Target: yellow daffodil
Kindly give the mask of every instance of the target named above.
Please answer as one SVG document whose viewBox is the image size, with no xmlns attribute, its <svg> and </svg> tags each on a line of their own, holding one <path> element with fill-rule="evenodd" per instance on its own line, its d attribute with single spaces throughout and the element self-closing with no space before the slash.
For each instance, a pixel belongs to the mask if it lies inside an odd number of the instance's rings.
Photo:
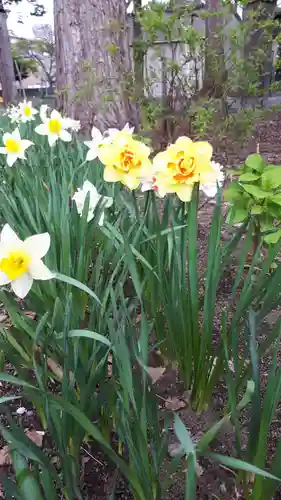
<svg viewBox="0 0 281 500">
<path fill-rule="evenodd" d="M 26 296 L 30 289 L 34 280 L 47 280 L 53 278 L 54 274 L 49 270 L 41 260 L 46 254 L 50 245 L 50 237 L 48 233 L 39 234 L 29 237 L 23 241 L 19 239 L 17 235 L 7 223 L 3 228 L 0 237 L 0 286 L 10 283 L 13 291 L 18 297 L 23 298 Z"/>
<path fill-rule="evenodd" d="M 58 111 L 54 110 L 51 113 L 50 117 L 47 117 L 48 114 L 40 113 L 43 123 L 36 127 L 35 130 L 39 135 L 44 135 L 48 136 L 48 141 L 51 148 L 59 138 L 60 139 L 67 142 L 71 141 L 71 135 L 66 129 L 70 127 L 66 120 L 61 115 Z"/>
<path fill-rule="evenodd" d="M 25 159 L 25 151 L 29 146 L 33 144 L 31 141 L 21 139 L 20 133 L 18 127 L 11 133 L 4 133 L 3 138 L 4 147 L 0 147 L 0 154 L 7 154 L 7 163 L 10 167 L 14 164 L 17 159 Z"/>
<path fill-rule="evenodd" d="M 35 119 L 34 116 L 39 112 L 34 108 L 32 107 L 32 103 L 33 102 L 24 100 L 23 102 L 19 104 L 19 109 L 20 121 L 24 122 L 23 123 L 34 120 Z"/>
<path fill-rule="evenodd" d="M 101 162 L 105 165 L 104 174 L 104 180 L 107 182 L 116 182 L 120 181 L 130 189 L 136 189 L 139 185 L 142 177 L 147 177 L 151 171 L 152 167 L 151 161 L 149 160 L 150 148 L 141 142 L 134 139 L 130 133 L 121 131 L 113 135 L 111 144 L 104 144 L 98 151 L 98 156 Z"/>
<path fill-rule="evenodd" d="M 194 142 L 190 139 L 186 137 L 180 137 L 175 144 L 170 145 L 167 150 L 156 155 L 153 161 L 153 169 L 156 179 L 154 183 L 155 188 L 157 188 L 159 196 L 163 197 L 168 193 L 176 193 L 182 201 L 190 201 L 192 194 L 193 187 L 196 182 L 205 183 L 216 183 L 216 179 L 217 175 L 215 170 L 211 167 L 212 147 L 208 142 Z"/>
</svg>

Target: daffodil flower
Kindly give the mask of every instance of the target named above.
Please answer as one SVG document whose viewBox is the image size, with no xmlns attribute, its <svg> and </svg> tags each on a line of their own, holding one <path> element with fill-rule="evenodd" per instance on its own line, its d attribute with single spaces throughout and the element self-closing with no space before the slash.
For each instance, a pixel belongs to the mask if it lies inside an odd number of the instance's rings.
<svg viewBox="0 0 281 500">
<path fill-rule="evenodd" d="M 36 127 L 35 130 L 39 135 L 44 135 L 48 136 L 48 141 L 51 148 L 54 145 L 58 139 L 60 139 L 66 142 L 71 141 L 71 135 L 66 129 L 66 125 L 65 120 L 58 111 L 54 110 L 51 113 L 50 117 L 41 113 L 41 116 L 43 123 Z"/>
<path fill-rule="evenodd" d="M 33 280 L 48 280 L 55 276 L 46 266 L 41 259 L 47 254 L 50 244 L 50 235 L 45 233 L 34 235 L 22 241 L 7 223 L 1 231 L 0 240 L 0 286 L 10 283 L 13 291 L 18 297 L 23 298 L 27 295 L 31 288 Z"/>
<path fill-rule="evenodd" d="M 25 151 L 29 146 L 33 144 L 31 141 L 27 140 L 21 139 L 20 133 L 18 127 L 11 133 L 4 133 L 3 138 L 4 147 L 0 147 L 0 154 L 7 154 L 7 163 L 11 168 L 17 159 L 25 159 Z"/>
<path fill-rule="evenodd" d="M 84 206 L 86 199 L 88 193 L 90 193 L 89 208 L 87 219 L 88 222 L 94 218 L 94 213 L 97 205 L 101 203 L 101 207 L 102 209 L 110 207 L 113 203 L 113 199 L 110 197 L 103 196 L 98 193 L 94 185 L 90 182 L 87 179 L 84 183 L 82 188 L 78 188 L 77 192 L 74 195 L 72 199 L 75 201 L 79 215 L 82 216 Z M 98 223 L 101 227 L 104 222 L 104 210 L 102 210 L 100 216 Z"/>
<path fill-rule="evenodd" d="M 206 196 L 214 198 L 216 194 L 218 186 L 221 187 L 224 181 L 225 176 L 222 170 L 223 166 L 213 161 L 211 163 L 211 167 L 214 171 L 216 176 L 216 179 L 212 182 L 206 182 L 200 183 L 200 188 L 206 195 Z"/>
<path fill-rule="evenodd" d="M 134 139 L 130 133 L 119 131 L 112 139 L 112 143 L 103 145 L 98 151 L 98 155 L 101 162 L 105 165 L 104 174 L 104 180 L 107 182 L 116 182 L 120 181 L 130 189 L 135 189 L 141 184 L 141 179 L 149 176 L 152 170 L 152 165 L 149 158 L 150 152 L 150 148 L 143 143 Z"/>
<path fill-rule="evenodd" d="M 22 103 L 19 103 L 19 110 L 20 118 L 23 123 L 34 120 L 35 118 L 34 119 L 35 115 L 39 112 L 34 108 L 32 107 L 32 103 L 33 102 L 24 100 Z"/>
<path fill-rule="evenodd" d="M 64 127 L 65 129 L 69 129 L 75 132 L 78 132 L 81 128 L 81 122 L 78 120 L 77 120 L 70 118 L 66 117 L 68 118 L 63 118 Z"/>
<path fill-rule="evenodd" d="M 100 146 L 101 147 L 105 144 L 110 144 L 112 140 L 110 136 L 104 137 L 100 130 L 95 127 L 93 127 L 91 132 L 92 140 L 90 141 L 85 141 L 84 143 L 89 149 L 88 153 L 87 151 L 86 161 L 91 161 L 95 160 L 98 156 Z"/>
<path fill-rule="evenodd" d="M 104 135 L 113 138 L 116 134 L 116 133 L 120 132 L 120 130 L 115 128 L 109 128 L 105 133 Z M 128 123 L 126 123 L 126 124 L 122 130 L 121 131 L 132 135 L 134 131 L 134 127 L 132 126 Z"/>
<path fill-rule="evenodd" d="M 191 200 L 194 184 L 198 182 L 216 184 L 217 173 L 211 165 L 212 147 L 208 142 L 194 142 L 190 139 L 186 137 L 180 137 L 176 142 L 168 147 L 166 151 L 157 154 L 153 161 L 153 171 L 156 172 L 156 183 L 158 190 L 159 196 L 162 197 L 169 193 L 176 193 L 182 201 L 187 202 Z"/>
</svg>

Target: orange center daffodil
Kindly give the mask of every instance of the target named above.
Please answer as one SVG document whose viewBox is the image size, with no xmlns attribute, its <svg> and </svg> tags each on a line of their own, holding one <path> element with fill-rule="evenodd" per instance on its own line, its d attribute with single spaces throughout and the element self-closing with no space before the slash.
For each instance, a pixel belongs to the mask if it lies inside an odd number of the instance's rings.
<svg viewBox="0 0 281 500">
<path fill-rule="evenodd" d="M 121 182 L 132 190 L 137 188 L 140 184 L 142 178 L 148 176 L 152 170 L 152 164 L 149 158 L 150 152 L 151 154 L 150 148 L 141 142 L 133 138 L 131 134 L 125 131 L 120 131 L 114 135 L 110 144 L 103 144 L 103 146 L 99 148 L 98 155 L 101 162 L 105 165 L 104 174 L 104 180 L 107 182 Z"/>
<path fill-rule="evenodd" d="M 190 201 L 194 184 L 198 182 L 202 183 L 212 183 L 216 184 L 216 173 L 211 164 L 212 152 L 213 154 L 212 146 L 207 142 L 194 142 L 190 139 L 186 137 L 180 137 L 176 142 L 168 147 L 167 150 L 156 155 L 153 161 L 153 169 L 155 176 L 155 185 L 158 191 L 158 194 L 162 197 L 169 193 L 176 193 L 181 200 L 186 202 Z"/>
</svg>

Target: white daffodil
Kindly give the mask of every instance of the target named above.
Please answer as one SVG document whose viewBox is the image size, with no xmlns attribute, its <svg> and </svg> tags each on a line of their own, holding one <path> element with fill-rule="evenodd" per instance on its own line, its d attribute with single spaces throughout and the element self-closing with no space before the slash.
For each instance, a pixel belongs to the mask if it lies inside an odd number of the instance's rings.
<svg viewBox="0 0 281 500">
<path fill-rule="evenodd" d="M 86 157 L 86 161 L 91 161 L 95 160 L 98 156 L 98 152 L 100 147 L 101 147 L 105 144 L 109 144 L 111 142 L 111 138 L 110 136 L 104 137 L 102 133 L 95 127 L 93 127 L 91 132 L 92 140 L 90 141 L 85 141 L 84 143 L 89 149 L 89 150 Z"/>
<path fill-rule="evenodd" d="M 20 133 L 18 127 L 11 133 L 4 133 L 3 138 L 4 147 L 0 147 L 0 154 L 7 154 L 7 163 L 10 167 L 14 164 L 17 159 L 25 159 L 25 151 L 29 146 L 33 144 L 31 141 L 27 140 L 21 139 Z"/>
<path fill-rule="evenodd" d="M 50 244 L 50 235 L 45 233 L 34 235 L 22 241 L 7 223 L 1 231 L 0 240 L 0 286 L 10 283 L 13 291 L 18 297 L 23 298 L 27 295 L 31 288 L 33 280 L 48 280 L 55 276 L 46 266 L 41 259 L 47 254 Z"/>
<path fill-rule="evenodd" d="M 47 113 L 48 108 L 49 110 L 49 106 L 46 104 L 42 104 L 40 107 L 40 118 L 43 123 L 47 118 L 48 118 Z"/>
<path fill-rule="evenodd" d="M 24 100 L 22 103 L 19 103 L 19 112 L 21 120 L 23 123 L 34 120 L 35 118 L 34 119 L 35 115 L 39 112 L 34 108 L 32 107 L 32 103 L 33 102 Z"/>
<path fill-rule="evenodd" d="M 11 105 L 4 114 L 4 115 L 9 117 L 11 121 L 11 123 L 18 123 L 20 120 L 20 112 L 18 106 Z"/>
<path fill-rule="evenodd" d="M 200 184 L 200 188 L 207 196 L 212 198 L 216 196 L 218 186 L 222 186 L 225 177 L 223 171 L 222 172 L 223 166 L 216 162 L 212 161 L 211 166 L 216 173 L 216 182 L 208 182 L 202 183 Z"/>
<path fill-rule="evenodd" d="M 64 126 L 67 129 L 69 129 L 75 132 L 78 132 L 81 128 L 81 123 L 79 120 L 75 120 L 71 118 L 63 118 Z"/>
<path fill-rule="evenodd" d="M 143 178 L 141 181 L 141 191 L 143 192 L 152 191 L 150 190 L 157 192 L 158 190 L 157 186 L 155 184 L 156 178 L 157 177 L 153 176 L 148 178 Z"/>
<path fill-rule="evenodd" d="M 43 118 L 43 123 L 36 127 L 35 130 L 39 135 L 44 135 L 48 136 L 48 141 L 51 148 L 59 138 L 60 139 L 66 142 L 71 141 L 71 137 L 70 133 L 66 129 L 64 119 L 58 111 L 54 110 L 51 113 L 50 118 L 41 114 L 41 118 Z"/>
<path fill-rule="evenodd" d="M 85 202 L 88 193 L 90 193 L 89 208 L 87 219 L 87 222 L 91 221 L 94 217 L 94 213 L 96 208 L 98 204 L 101 204 L 101 209 L 102 209 L 98 223 L 102 227 L 104 220 L 104 208 L 110 207 L 113 203 L 113 199 L 110 197 L 103 196 L 98 193 L 94 185 L 90 181 L 85 181 L 82 188 L 78 188 L 77 192 L 74 195 L 72 199 L 76 202 L 77 210 L 80 216 L 82 215 Z"/>
</svg>

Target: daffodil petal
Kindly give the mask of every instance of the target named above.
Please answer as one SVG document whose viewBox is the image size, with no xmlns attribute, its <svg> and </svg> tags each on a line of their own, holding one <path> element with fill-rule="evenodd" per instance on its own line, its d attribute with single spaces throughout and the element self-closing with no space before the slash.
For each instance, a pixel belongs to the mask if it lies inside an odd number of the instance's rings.
<svg viewBox="0 0 281 500">
<path fill-rule="evenodd" d="M 28 148 L 30 146 L 34 144 L 32 141 L 28 140 L 21 140 L 21 146 L 22 146 L 24 150 Z"/>
<path fill-rule="evenodd" d="M 28 270 L 28 272 L 34 280 L 48 280 L 54 278 L 55 274 L 51 272 L 45 264 L 39 259 L 33 259 L 29 265 Z"/>
<path fill-rule="evenodd" d="M 120 181 L 120 176 L 118 172 L 113 168 L 107 167 L 105 167 L 104 172 L 104 180 L 107 182 L 116 182 Z"/>
<path fill-rule="evenodd" d="M 98 155 L 96 150 L 92 149 L 89 149 L 89 150 L 86 156 L 86 161 L 92 161 L 96 159 Z"/>
<path fill-rule="evenodd" d="M 189 202 L 191 200 L 193 188 L 193 184 L 182 184 L 182 185 L 177 187 L 176 192 L 181 201 L 185 202 Z"/>
<path fill-rule="evenodd" d="M 102 134 L 99 129 L 94 126 L 93 127 L 91 133 L 92 139 L 97 142 L 102 142 L 103 137 Z"/>
<path fill-rule="evenodd" d="M 54 134 L 49 134 L 48 137 L 48 142 L 50 147 L 54 146 L 54 145 L 58 139 L 58 136 Z"/>
<path fill-rule="evenodd" d="M 10 283 L 11 280 L 8 278 L 7 274 L 1 271 L 0 272 L 0 286 L 6 285 L 6 284 Z"/>
<path fill-rule="evenodd" d="M 48 125 L 45 123 L 43 123 L 39 125 L 35 128 L 35 132 L 39 134 L 40 135 L 48 135 Z"/>
<path fill-rule="evenodd" d="M 9 167 L 12 167 L 18 158 L 18 154 L 13 154 L 9 153 L 7 156 L 7 163 Z"/>
<path fill-rule="evenodd" d="M 13 138 L 17 141 L 21 141 L 21 138 L 19 128 L 16 128 L 13 132 L 12 134 Z"/>
<path fill-rule="evenodd" d="M 7 246 L 15 244 L 22 243 L 22 242 L 18 236 L 15 232 L 9 225 L 10 224 L 5 224 L 1 232 L 0 238 L 1 246 L 2 244 L 6 246 Z"/>
<path fill-rule="evenodd" d="M 213 183 L 202 183 L 201 185 L 200 183 L 200 188 L 206 195 L 206 196 L 210 197 L 214 197 L 216 195 L 217 191 L 217 184 Z"/>
<path fill-rule="evenodd" d="M 62 117 L 60 113 L 56 110 L 54 110 L 56 109 L 52 110 L 50 117 L 53 120 L 57 120 L 62 121 Z"/>
<path fill-rule="evenodd" d="M 66 130 L 62 129 L 60 133 L 60 139 L 64 141 L 65 142 L 70 142 L 72 139 L 71 134 Z"/>
<path fill-rule="evenodd" d="M 16 279 L 11 282 L 11 285 L 12 289 L 17 296 L 22 299 L 27 295 L 31 288 L 33 282 L 33 278 L 27 273 L 24 273 L 23 275 Z"/>
<path fill-rule="evenodd" d="M 29 237 L 24 241 L 24 246 L 28 253 L 33 256 L 39 259 L 40 259 L 45 256 L 49 249 L 50 245 L 50 237 L 49 233 L 43 233 L 39 234 L 36 234 Z"/>
<path fill-rule="evenodd" d="M 0 154 L 7 154 L 7 148 L 5 147 L 0 147 Z"/>
</svg>

